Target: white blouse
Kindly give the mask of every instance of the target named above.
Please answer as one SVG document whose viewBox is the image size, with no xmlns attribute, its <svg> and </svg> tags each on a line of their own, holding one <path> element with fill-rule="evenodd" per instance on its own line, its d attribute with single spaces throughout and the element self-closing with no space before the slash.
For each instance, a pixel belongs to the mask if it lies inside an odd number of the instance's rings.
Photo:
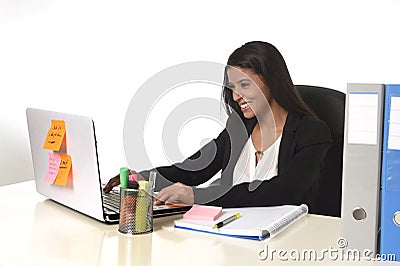
<svg viewBox="0 0 400 266">
<path fill-rule="evenodd" d="M 256 150 L 250 137 L 245 145 L 239 158 L 235 166 L 233 174 L 233 186 L 244 182 L 251 182 L 255 180 L 268 180 L 277 175 L 278 171 L 278 160 L 279 150 L 281 139 L 280 135 L 275 142 L 264 152 L 262 157 L 260 161 L 256 164 Z"/>
</svg>

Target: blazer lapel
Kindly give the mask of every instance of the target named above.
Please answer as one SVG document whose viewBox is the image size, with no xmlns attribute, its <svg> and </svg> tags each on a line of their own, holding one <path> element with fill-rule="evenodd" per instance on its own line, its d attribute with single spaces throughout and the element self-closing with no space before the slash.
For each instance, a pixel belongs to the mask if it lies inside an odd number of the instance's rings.
<svg viewBox="0 0 400 266">
<path fill-rule="evenodd" d="M 283 130 L 281 142 L 279 151 L 278 162 L 278 173 L 280 173 L 285 167 L 289 161 L 292 157 L 295 151 L 295 136 L 296 130 L 300 122 L 301 118 L 302 117 L 298 114 L 293 113 L 289 113 L 287 117 L 285 125 Z"/>
<path fill-rule="evenodd" d="M 232 185 L 232 179 L 234 168 L 244 146 L 257 122 L 256 118 L 250 119 L 242 119 L 237 115 L 232 114 L 228 119 L 226 128 L 230 139 L 229 147 L 224 156 L 224 165 L 225 167 L 222 173 L 221 179 L 222 184 L 227 185 Z M 289 113 L 286 120 L 282 135 L 279 152 L 278 163 L 278 173 L 280 173 L 285 167 L 292 157 L 295 151 L 295 134 L 301 119 L 301 114 Z"/>
<path fill-rule="evenodd" d="M 226 129 L 228 133 L 229 137 L 229 144 L 225 153 L 224 158 L 224 162 L 223 164 L 225 167 L 222 173 L 221 180 L 224 185 L 232 185 L 232 179 L 234 168 L 238 159 L 240 156 L 244 146 L 246 143 L 253 129 L 257 122 L 256 118 L 248 119 L 243 119 L 235 113 L 232 113 L 228 119 Z"/>
</svg>

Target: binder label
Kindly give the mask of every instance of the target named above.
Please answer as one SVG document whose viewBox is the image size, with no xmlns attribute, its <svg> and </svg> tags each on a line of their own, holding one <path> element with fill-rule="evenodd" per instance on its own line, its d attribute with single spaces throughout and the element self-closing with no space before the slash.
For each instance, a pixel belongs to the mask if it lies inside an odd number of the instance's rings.
<svg viewBox="0 0 400 266">
<path fill-rule="evenodd" d="M 348 144 L 364 144 L 377 145 L 378 131 L 378 103 L 379 97 L 378 93 L 350 93 L 348 98 L 349 102 L 348 109 Z"/>
<path fill-rule="evenodd" d="M 389 128 L 388 135 L 388 149 L 395 150 L 400 150 L 400 97 L 391 97 L 390 108 Z"/>
</svg>

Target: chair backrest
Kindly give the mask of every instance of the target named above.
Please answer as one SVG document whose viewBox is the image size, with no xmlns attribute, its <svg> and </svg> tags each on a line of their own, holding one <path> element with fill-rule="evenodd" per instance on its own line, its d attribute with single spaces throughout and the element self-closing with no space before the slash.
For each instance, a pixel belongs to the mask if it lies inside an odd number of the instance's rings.
<svg viewBox="0 0 400 266">
<path fill-rule="evenodd" d="M 314 209 L 311 213 L 340 217 L 341 213 L 342 181 L 343 152 L 344 130 L 345 108 L 345 94 L 339 91 L 320 87 L 304 85 L 295 85 L 304 101 L 315 113 L 320 119 L 324 121 L 330 129 L 333 141 L 332 145 L 327 152 L 325 159 L 325 163 L 321 172 L 316 196 L 314 200 Z"/>
</svg>

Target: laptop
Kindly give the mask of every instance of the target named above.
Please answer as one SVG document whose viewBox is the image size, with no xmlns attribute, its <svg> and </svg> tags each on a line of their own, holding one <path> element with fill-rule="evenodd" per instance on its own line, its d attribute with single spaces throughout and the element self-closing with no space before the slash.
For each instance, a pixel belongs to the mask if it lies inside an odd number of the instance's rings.
<svg viewBox="0 0 400 266">
<path fill-rule="evenodd" d="M 95 131 L 94 122 L 90 117 L 31 108 L 27 108 L 26 112 L 35 182 L 37 192 L 61 204 L 104 223 L 118 223 L 119 219 L 119 188 L 115 187 L 111 193 L 103 193 L 103 186 L 101 182 Z M 48 170 L 48 153 L 54 153 L 67 154 L 71 157 L 72 165 L 65 186 L 48 183 L 44 178 Z M 62 120 L 65 124 L 66 132 L 60 147 L 59 151 L 55 151 L 44 149 L 43 146 L 48 132 L 52 124 L 52 120 Z M 191 206 L 174 205 L 162 205 L 153 207 L 153 218 L 185 213 Z"/>
</svg>

